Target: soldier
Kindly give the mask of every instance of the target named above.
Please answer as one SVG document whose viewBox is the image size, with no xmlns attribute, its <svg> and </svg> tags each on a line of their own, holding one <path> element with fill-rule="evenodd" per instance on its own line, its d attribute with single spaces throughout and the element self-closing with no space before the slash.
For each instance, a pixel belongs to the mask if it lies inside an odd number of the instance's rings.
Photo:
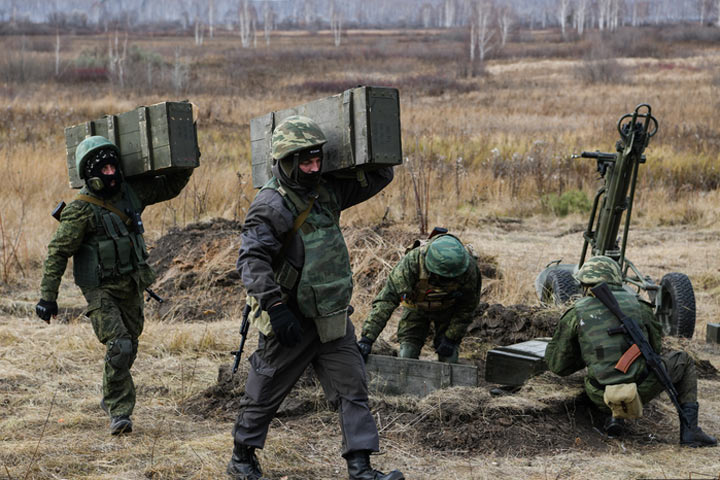
<svg viewBox="0 0 720 480">
<path fill-rule="evenodd" d="M 585 378 L 585 391 L 592 402 L 604 413 L 609 415 L 604 426 L 608 436 L 620 436 L 624 430 L 624 419 L 610 415 L 613 399 L 607 394 L 621 385 L 630 385 L 630 394 L 625 393 L 624 404 L 637 411 L 637 417 L 642 412 L 642 404 L 649 401 L 663 391 L 663 387 L 654 373 L 649 372 L 644 358 L 640 357 L 619 369 L 619 361 L 632 345 L 629 339 L 625 334 L 611 334 L 607 330 L 619 326 L 620 322 L 599 300 L 588 294 L 590 288 L 602 282 L 607 283 L 625 315 L 635 320 L 643 331 L 653 349 L 660 354 L 661 346 L 662 328 L 654 316 L 651 307 L 623 288 L 620 266 L 609 257 L 597 256 L 589 259 L 575 275 L 587 294 L 562 316 L 552 339 L 547 347 L 545 356 L 549 369 L 558 375 L 567 376 L 587 366 L 589 372 Z M 717 444 L 716 439 L 704 433 L 698 425 L 697 380 L 693 359 L 684 351 L 672 351 L 662 356 L 663 362 L 678 393 L 678 399 L 683 411 L 690 421 L 688 426 L 681 422 L 680 431 L 680 444 L 691 447 L 713 446 Z"/>
<path fill-rule="evenodd" d="M 90 319 L 96 336 L 106 347 L 103 377 L 103 395 L 101 406 L 110 417 L 110 434 L 115 435 L 132 432 L 131 416 L 135 403 L 135 389 L 130 370 L 136 357 L 139 337 L 143 328 L 143 290 L 155 280 L 155 274 L 146 261 L 148 255 L 142 234 L 144 230 L 140 215 L 146 206 L 175 197 L 188 182 L 192 169 L 161 176 L 124 179 L 121 171 L 118 148 L 103 136 L 92 136 L 83 140 L 76 149 L 76 167 L 79 177 L 85 181 L 85 185 L 78 196 L 62 212 L 59 226 L 48 247 L 41 286 L 41 298 L 36 307 L 36 314 L 47 323 L 58 313 L 56 301 L 61 280 L 69 258 L 73 257 L 74 281 L 81 289 L 88 303 L 87 315 Z"/>
<path fill-rule="evenodd" d="M 371 351 L 372 345 L 384 328 L 388 320 L 400 303 L 405 307 L 399 322 L 397 335 L 400 346 L 399 356 L 405 358 L 418 358 L 429 332 L 430 324 L 434 324 L 434 347 L 439 361 L 457 363 L 459 345 L 466 332 L 480 299 L 481 277 L 474 255 L 454 236 L 446 234 L 431 238 L 430 243 L 411 249 L 392 270 L 384 287 L 374 299 L 371 311 L 363 325 L 361 338 L 358 344 L 365 360 Z"/>
<path fill-rule="evenodd" d="M 247 300 L 252 307 L 250 319 L 260 331 L 258 349 L 249 357 L 250 369 L 234 430 L 234 450 L 226 472 L 234 479 L 260 480 L 264 478 L 254 450 L 263 448 L 270 423 L 279 406 L 308 365 L 312 364 L 329 401 L 338 407 L 343 443 L 342 455 L 346 459 L 350 480 L 401 480 L 405 477 L 397 470 L 384 474 L 370 467 L 369 453 L 379 451 L 378 433 L 368 406 L 368 393 L 364 363 L 356 346 L 354 328 L 348 317 L 348 308 L 352 292 L 352 275 L 347 248 L 338 223 L 341 210 L 367 200 L 389 184 L 393 177 L 392 167 L 366 173 L 367 186 L 362 186 L 357 180 L 341 179 L 321 175 L 325 137 L 318 125 L 307 117 L 291 116 L 278 125 L 272 135 L 273 176 L 259 192 L 252 203 L 245 219 L 237 267 L 248 294 Z"/>
</svg>

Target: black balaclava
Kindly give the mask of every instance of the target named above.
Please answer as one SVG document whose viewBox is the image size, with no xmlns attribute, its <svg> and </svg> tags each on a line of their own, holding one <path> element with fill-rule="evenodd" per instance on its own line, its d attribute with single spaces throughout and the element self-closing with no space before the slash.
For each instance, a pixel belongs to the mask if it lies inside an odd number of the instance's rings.
<svg viewBox="0 0 720 480">
<path fill-rule="evenodd" d="M 122 174 L 120 170 L 119 159 L 116 150 L 105 148 L 94 151 L 85 163 L 85 179 L 87 187 L 94 193 L 104 197 L 111 197 L 120 191 L 122 180 L 123 182 Z M 115 166 L 115 173 L 111 175 L 102 174 L 102 169 L 106 164 L 111 164 Z M 113 180 L 116 182 L 112 185 Z"/>
<path fill-rule="evenodd" d="M 311 190 L 315 188 L 319 184 L 321 177 L 321 170 L 309 174 L 304 172 L 300 169 L 299 165 L 303 160 L 316 157 L 320 157 L 322 163 L 323 156 L 322 147 L 313 147 L 308 149 L 289 155 L 280 161 L 280 169 L 286 178 L 304 188 Z"/>
</svg>

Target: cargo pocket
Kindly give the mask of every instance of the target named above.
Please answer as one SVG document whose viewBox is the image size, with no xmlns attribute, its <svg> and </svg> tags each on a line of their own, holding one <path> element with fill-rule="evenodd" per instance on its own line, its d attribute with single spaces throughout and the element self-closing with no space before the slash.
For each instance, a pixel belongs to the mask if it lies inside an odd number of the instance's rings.
<svg viewBox="0 0 720 480">
<path fill-rule="evenodd" d="M 115 248 L 115 242 L 112 240 L 102 240 L 98 242 L 98 248 L 100 264 L 102 269 L 103 278 L 108 277 L 113 275 L 115 266 L 117 260 Z"/>
<path fill-rule="evenodd" d="M 117 240 L 118 269 L 118 274 L 125 274 L 134 270 L 133 263 L 131 257 L 134 249 L 130 238 L 126 237 L 123 237 Z"/>
<path fill-rule="evenodd" d="M 81 244 L 78 250 L 73 257 L 73 274 L 75 283 L 81 287 L 96 287 L 100 285 L 100 267 L 98 259 L 98 255 L 96 249 L 89 245 L 85 244 Z"/>
<path fill-rule="evenodd" d="M 352 294 L 353 285 L 351 275 L 323 284 L 312 285 L 311 288 L 313 292 L 317 314 L 313 316 L 324 316 L 336 314 L 339 310 L 344 309 L 349 305 Z"/>
<path fill-rule="evenodd" d="M 245 386 L 245 394 L 250 398 L 258 403 L 265 399 L 272 393 L 273 383 L 273 378 L 277 368 L 268 365 L 255 351 L 249 358 L 249 362 L 253 371 L 249 376 Z"/>
</svg>

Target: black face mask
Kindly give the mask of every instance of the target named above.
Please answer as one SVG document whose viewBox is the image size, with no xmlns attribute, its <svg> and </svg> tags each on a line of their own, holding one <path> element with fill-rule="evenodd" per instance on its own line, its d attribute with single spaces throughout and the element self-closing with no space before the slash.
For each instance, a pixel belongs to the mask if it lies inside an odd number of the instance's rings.
<svg viewBox="0 0 720 480">
<path fill-rule="evenodd" d="M 321 177 L 321 170 L 313 173 L 305 173 L 300 169 L 299 164 L 303 161 L 312 158 L 320 158 L 322 163 L 323 153 L 321 148 L 312 148 L 297 153 L 280 161 L 280 168 L 287 177 L 301 186 L 308 189 L 314 189 L 320 183 Z"/>
<path fill-rule="evenodd" d="M 86 184 L 92 192 L 104 197 L 111 197 L 120 191 L 123 178 L 119 166 L 119 160 L 115 150 L 103 149 L 96 152 L 85 164 L 85 172 Z M 110 164 L 115 165 L 115 173 L 111 175 L 103 174 L 102 172 L 103 166 Z"/>
</svg>

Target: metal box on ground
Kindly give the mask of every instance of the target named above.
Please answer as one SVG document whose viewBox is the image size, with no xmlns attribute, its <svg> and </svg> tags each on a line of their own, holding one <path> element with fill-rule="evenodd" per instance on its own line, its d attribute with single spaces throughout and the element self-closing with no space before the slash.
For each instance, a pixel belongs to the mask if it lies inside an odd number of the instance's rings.
<svg viewBox="0 0 720 480">
<path fill-rule="evenodd" d="M 485 381 L 496 384 L 517 386 L 522 384 L 528 379 L 548 369 L 544 359 L 546 349 L 549 339 L 545 338 L 540 338 L 512 345 L 499 347 L 491 350 L 487 353 L 485 368 Z"/>
<path fill-rule="evenodd" d="M 75 167 L 75 151 L 78 144 L 88 136 L 99 135 L 106 137 L 119 147 L 123 174 L 127 177 L 145 174 L 149 172 L 159 174 L 168 173 L 177 168 L 194 168 L 198 166 L 200 154 L 198 147 L 196 127 L 193 118 L 193 105 L 188 102 L 165 102 L 147 106 L 141 106 L 131 111 L 115 115 L 106 115 L 98 119 L 65 128 L 68 174 L 72 188 L 81 188 L 84 183 L 79 177 Z"/>
<path fill-rule="evenodd" d="M 250 123 L 253 186 L 257 188 L 262 187 L 272 175 L 271 170 L 272 163 L 271 144 L 272 133 L 277 125 L 290 115 L 302 115 L 313 119 L 320 127 L 328 140 L 323 149 L 323 173 L 357 168 L 368 169 L 402 164 L 399 97 L 398 90 L 394 88 L 361 86 L 336 95 L 291 108 L 270 113 L 252 119 Z"/>
<path fill-rule="evenodd" d="M 706 338 L 706 342 L 711 343 L 720 343 L 720 323 L 708 323 L 707 325 Z"/>
<path fill-rule="evenodd" d="M 419 396 L 424 396 L 438 389 L 456 386 L 469 386 L 474 387 L 478 385 L 478 376 L 477 367 L 471 365 L 457 364 L 452 364 L 434 361 L 413 359 L 370 354 L 366 366 L 370 389 L 387 394 L 407 394 Z"/>
</svg>

